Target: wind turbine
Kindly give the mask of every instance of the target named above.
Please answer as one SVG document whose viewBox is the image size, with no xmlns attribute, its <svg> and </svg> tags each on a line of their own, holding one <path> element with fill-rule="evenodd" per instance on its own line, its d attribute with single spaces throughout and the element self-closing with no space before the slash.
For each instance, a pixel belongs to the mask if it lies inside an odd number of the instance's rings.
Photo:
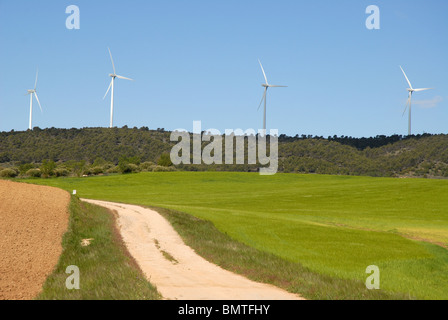
<svg viewBox="0 0 448 320">
<path fill-rule="evenodd" d="M 109 48 L 108 48 L 113 68 L 113 74 L 110 74 L 108 75 L 112 78 L 109 86 L 107 90 L 105 96 L 104 94 L 103 101 L 111 88 L 111 102 L 110 121 L 110 128 L 114 127 L 113 126 L 113 117 L 114 97 L 114 82 L 115 78 L 134 81 L 135 80 L 125 77 L 121 76 L 116 74 L 115 68 L 111 52 Z"/>
<path fill-rule="evenodd" d="M 268 82 L 265 72 L 261 63 L 260 60 L 258 60 L 265 79 L 266 83 L 262 84 L 262 87 L 264 87 L 264 93 L 262 99 L 258 108 L 258 110 L 260 109 L 261 105 L 263 102 L 264 100 L 264 106 L 263 125 L 263 129 L 266 134 L 266 100 L 267 92 L 268 88 L 279 87 L 286 87 L 288 86 L 276 85 L 270 85 Z"/>
<path fill-rule="evenodd" d="M 400 65 L 400 68 L 402 71 L 406 79 L 408 84 L 409 84 L 409 88 L 407 89 L 408 93 L 409 91 L 408 98 L 403 114 L 405 113 L 407 108 L 409 107 L 408 129 L 408 134 L 410 137 L 411 133 L 411 104 L 412 96 L 413 92 L 418 92 L 432 89 L 434 88 L 426 88 L 414 89 L 411 84 L 402 67 Z"/>
<path fill-rule="evenodd" d="M 39 105 L 41 112 L 43 112 L 42 108 L 39 101 L 37 94 L 37 87 L 38 75 L 38 71 L 37 69 L 36 76 L 36 77 L 34 89 L 31 89 L 27 90 L 27 94 L 24 95 L 30 95 L 30 108 L 29 125 L 29 129 L 32 130 L 32 113 L 33 99 L 33 95 L 34 95 Z"/>
</svg>

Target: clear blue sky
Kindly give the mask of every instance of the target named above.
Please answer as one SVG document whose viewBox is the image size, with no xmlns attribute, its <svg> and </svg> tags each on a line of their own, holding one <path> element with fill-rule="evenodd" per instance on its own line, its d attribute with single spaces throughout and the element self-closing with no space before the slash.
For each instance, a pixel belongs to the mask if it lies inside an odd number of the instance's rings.
<svg viewBox="0 0 448 320">
<path fill-rule="evenodd" d="M 30 102 L 25 90 L 33 88 L 37 66 L 39 70 L 38 94 L 44 113 L 34 104 L 33 126 L 62 128 L 107 127 L 109 123 L 110 97 L 102 100 L 110 81 L 111 65 L 107 49 L 111 48 L 118 74 L 133 78 L 135 82 L 116 80 L 114 125 L 120 126 L 192 130 L 193 120 L 202 120 L 202 129 L 258 129 L 262 127 L 262 109 L 257 110 L 263 91 L 261 84 L 264 80 L 257 59 L 261 59 L 270 82 L 289 86 L 268 91 L 268 129 L 277 129 L 284 134 L 343 135 L 356 137 L 407 133 L 407 115 L 402 116 L 407 96 L 407 84 L 399 68 L 403 66 L 414 87 L 435 87 L 431 91 L 414 93 L 413 133 L 448 133 L 448 0 L 373 0 L 255 1 L 251 0 L 81 1 L 24 1 L 0 0 L 0 131 L 27 130 Z M 368 30 L 365 26 L 367 5 L 378 5 L 381 12 L 381 30 Z M 73 4 L 80 8 L 80 30 L 66 30 L 66 7 Z"/>
</svg>

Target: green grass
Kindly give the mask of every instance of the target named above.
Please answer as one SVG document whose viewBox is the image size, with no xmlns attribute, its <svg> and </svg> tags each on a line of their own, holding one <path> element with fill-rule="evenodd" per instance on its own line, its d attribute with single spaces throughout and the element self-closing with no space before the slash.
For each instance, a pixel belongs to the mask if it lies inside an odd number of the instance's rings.
<svg viewBox="0 0 448 320">
<path fill-rule="evenodd" d="M 234 240 L 227 235 L 217 230 L 211 222 L 200 219 L 188 214 L 169 209 L 151 208 L 156 210 L 167 219 L 181 236 L 187 245 L 191 246 L 200 255 L 225 269 L 243 275 L 252 280 L 271 284 L 294 293 L 298 293 L 309 299 L 343 299 L 347 300 L 362 299 L 409 299 L 409 296 L 401 294 L 392 294 L 377 290 L 367 290 L 363 281 L 339 279 L 314 272 L 297 263 L 281 258 L 271 253 L 264 252 Z"/>
<path fill-rule="evenodd" d="M 377 265 L 381 272 L 381 291 L 388 293 L 397 293 L 424 299 L 448 299 L 448 183 L 444 180 L 405 179 L 312 175 L 280 174 L 273 176 L 263 176 L 248 173 L 175 172 L 171 173 L 147 173 L 86 178 L 71 178 L 28 181 L 60 187 L 69 191 L 76 189 L 79 196 L 83 197 L 158 207 L 181 211 L 212 222 L 217 229 L 231 238 L 260 251 L 272 254 L 287 261 L 298 264 L 316 274 L 332 278 L 364 282 L 367 276 L 365 272 L 367 265 Z M 305 294 L 309 291 L 305 284 L 298 291 Z"/>
<path fill-rule="evenodd" d="M 117 300 L 161 299 L 155 287 L 148 282 L 123 245 L 121 238 L 115 227 L 115 220 L 111 213 L 103 208 L 81 202 L 76 197 L 72 197 L 70 205 L 70 216 L 69 227 L 63 238 L 63 250 L 55 270 L 47 279 L 40 294 L 35 299 L 42 300 Z M 80 289 L 74 289 L 70 290 L 66 288 L 66 279 L 72 274 L 65 274 L 66 268 L 71 265 L 75 265 L 79 268 L 80 278 Z M 81 246 L 81 240 L 94 238 L 89 246 Z"/>
</svg>

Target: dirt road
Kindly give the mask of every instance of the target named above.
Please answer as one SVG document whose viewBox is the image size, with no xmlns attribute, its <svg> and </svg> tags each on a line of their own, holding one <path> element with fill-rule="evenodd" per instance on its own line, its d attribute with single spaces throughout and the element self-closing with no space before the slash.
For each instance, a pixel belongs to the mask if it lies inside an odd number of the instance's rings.
<svg viewBox="0 0 448 320">
<path fill-rule="evenodd" d="M 21 299 L 32 299 L 39 293 L 46 278 L 53 270 L 56 265 L 62 250 L 62 237 L 68 227 L 68 206 L 71 196 L 66 192 L 56 188 L 0 180 L 0 299 L 16 300 Z"/>
<path fill-rule="evenodd" d="M 118 213 L 118 224 L 124 241 L 129 251 L 140 266 L 149 281 L 155 285 L 164 298 L 168 299 L 191 300 L 285 300 L 302 299 L 300 297 L 273 286 L 252 281 L 223 269 L 207 261 L 198 255 L 189 247 L 185 245 L 180 237 L 165 218 L 156 212 L 139 206 L 84 199 L 84 201 L 105 207 Z"/>
</svg>

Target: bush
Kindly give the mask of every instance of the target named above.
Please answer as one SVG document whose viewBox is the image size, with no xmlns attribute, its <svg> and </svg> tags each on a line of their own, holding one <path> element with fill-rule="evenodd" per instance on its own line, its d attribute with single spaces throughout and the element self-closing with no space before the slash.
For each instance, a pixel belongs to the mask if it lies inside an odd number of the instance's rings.
<svg viewBox="0 0 448 320">
<path fill-rule="evenodd" d="M 131 163 L 129 163 L 128 166 L 129 167 L 131 171 L 129 172 L 133 173 L 136 172 L 140 172 L 140 169 L 138 165 Z"/>
<path fill-rule="evenodd" d="M 105 172 L 105 168 L 104 170 L 103 166 L 96 166 L 90 169 L 91 174 L 96 175 L 101 174 Z"/>
<path fill-rule="evenodd" d="M 157 163 L 160 166 L 168 167 L 173 166 L 173 164 L 170 158 L 170 154 L 168 153 L 163 153 L 158 160 Z"/>
<path fill-rule="evenodd" d="M 0 171 L 0 177 L 13 178 L 17 176 L 18 174 L 15 170 L 8 168 L 7 168 Z"/>
<path fill-rule="evenodd" d="M 143 171 L 152 171 L 154 167 L 155 165 L 156 167 L 155 163 L 149 161 L 147 162 L 141 163 L 140 165 L 140 169 Z"/>
<path fill-rule="evenodd" d="M 119 161 L 118 167 L 119 171 L 120 172 L 124 174 L 128 173 L 139 172 L 140 170 L 139 165 L 141 160 L 137 157 L 121 157 Z"/>
<path fill-rule="evenodd" d="M 27 176 L 32 177 L 38 178 L 41 177 L 41 170 L 37 168 L 33 168 L 35 169 L 29 169 L 26 173 Z"/>
<path fill-rule="evenodd" d="M 19 166 L 19 170 L 20 174 L 25 174 L 31 169 L 35 168 L 35 166 L 31 163 L 24 163 L 26 164 L 22 164 Z"/>
<path fill-rule="evenodd" d="M 68 176 L 70 172 L 65 168 L 58 168 L 54 170 L 54 174 L 58 177 L 64 176 Z"/>
<path fill-rule="evenodd" d="M 121 163 L 118 167 L 119 172 L 120 172 L 123 174 L 131 173 L 140 172 L 140 169 L 138 165 L 131 163 Z"/>
<path fill-rule="evenodd" d="M 130 173 L 132 172 L 132 170 L 129 164 L 129 163 L 120 162 L 118 166 L 118 168 L 119 172 L 123 174 Z"/>
<path fill-rule="evenodd" d="M 41 167 L 40 167 L 42 174 L 43 177 L 48 177 L 54 175 L 54 171 L 56 167 L 56 165 L 54 161 L 52 160 L 43 160 Z"/>
<path fill-rule="evenodd" d="M 92 166 L 95 167 L 100 167 L 106 164 L 107 163 L 103 158 L 99 157 L 97 157 L 93 163 Z"/>
<path fill-rule="evenodd" d="M 111 163 L 106 163 L 106 164 L 102 166 L 103 170 L 103 172 L 105 172 L 111 168 L 112 168 L 116 167 Z"/>
<path fill-rule="evenodd" d="M 107 172 L 106 173 L 110 174 L 111 173 L 119 173 L 120 171 L 119 172 L 119 167 L 117 166 L 113 166 L 105 171 Z"/>
<path fill-rule="evenodd" d="M 173 167 L 169 167 L 156 165 L 155 167 L 154 165 L 153 172 L 170 172 L 175 171 L 177 170 Z"/>
</svg>

